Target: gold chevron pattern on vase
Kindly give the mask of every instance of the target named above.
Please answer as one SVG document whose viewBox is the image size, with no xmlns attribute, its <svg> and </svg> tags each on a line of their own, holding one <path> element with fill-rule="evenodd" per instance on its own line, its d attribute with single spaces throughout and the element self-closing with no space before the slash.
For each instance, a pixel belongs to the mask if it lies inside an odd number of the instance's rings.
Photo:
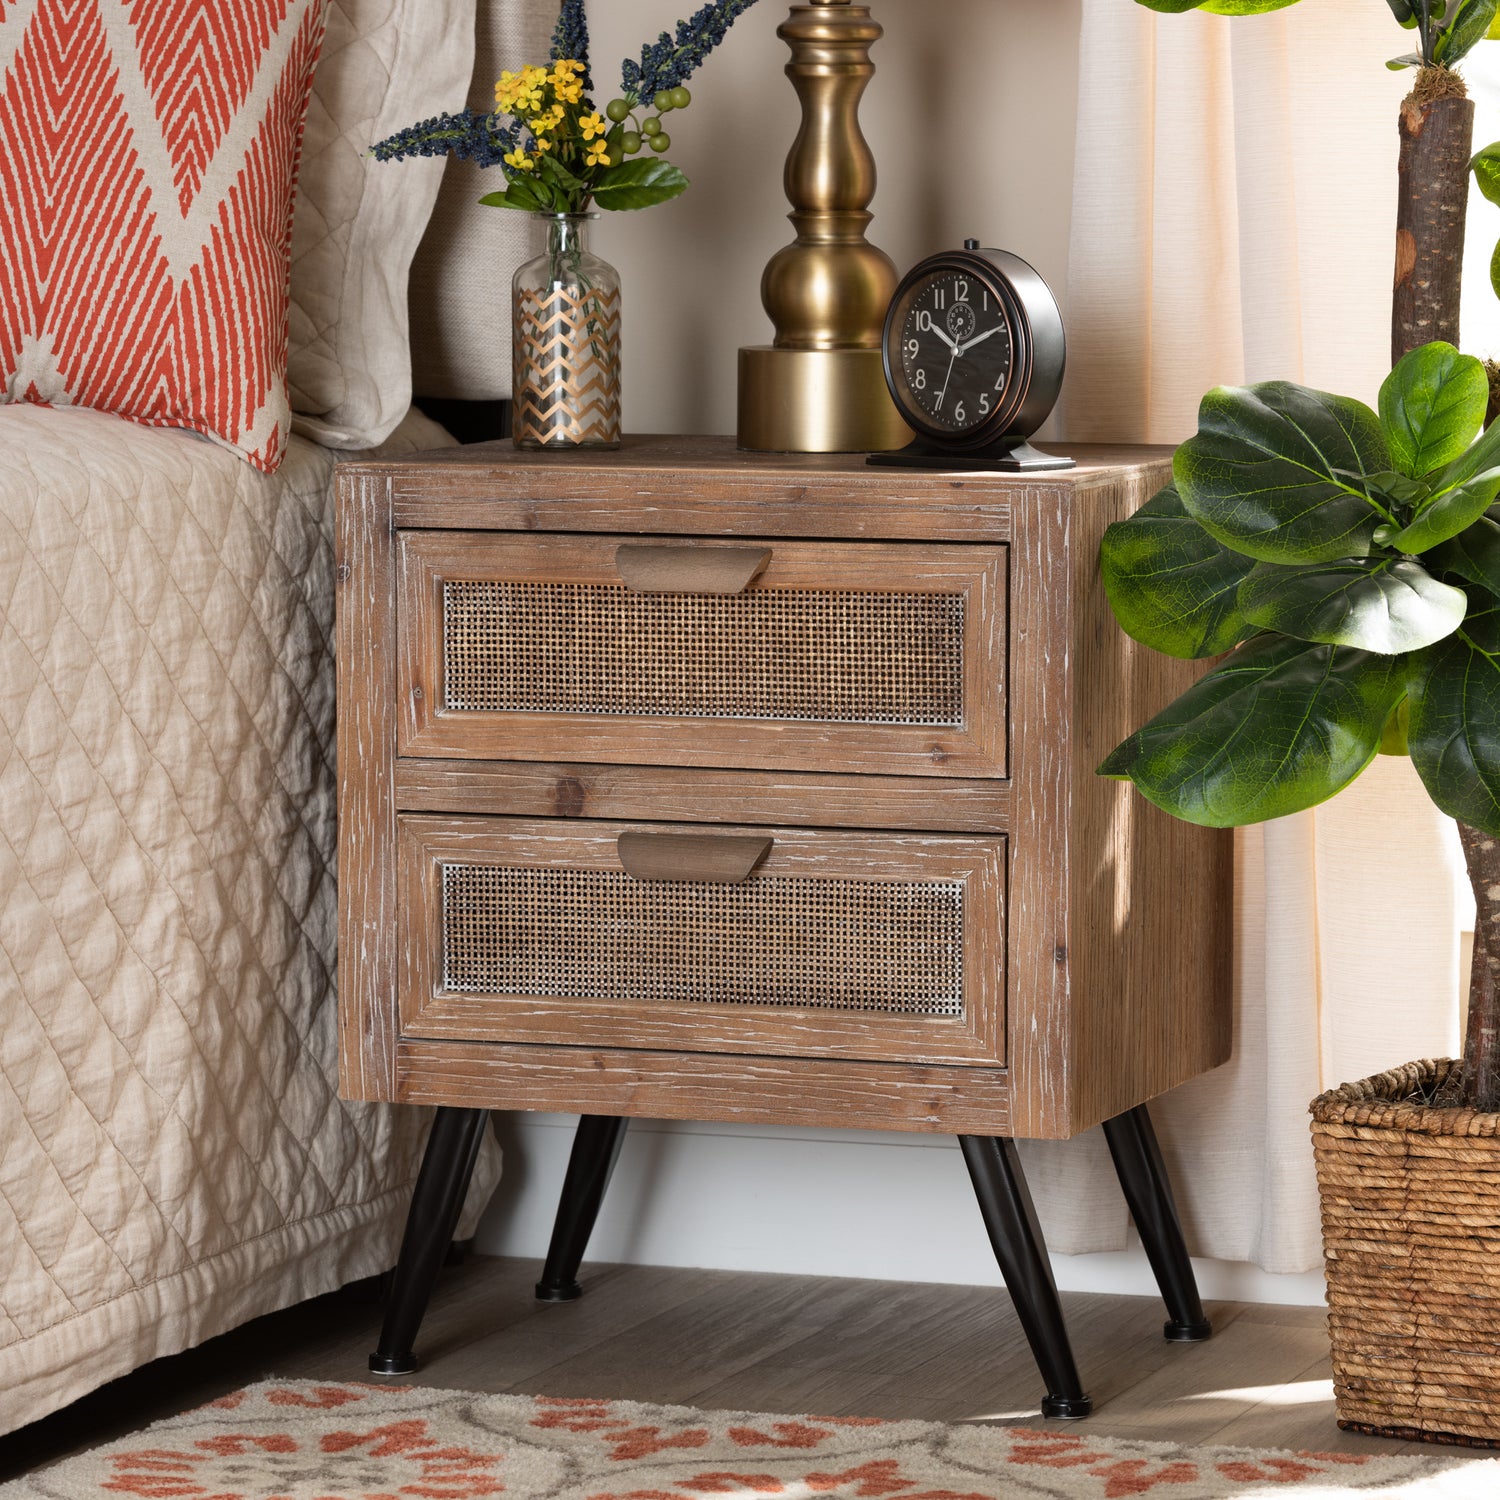
<svg viewBox="0 0 1500 1500">
<path fill-rule="evenodd" d="M 513 349 L 513 434 L 518 447 L 620 446 L 621 380 L 619 291 L 548 289 L 542 292 L 517 289 Z"/>
</svg>

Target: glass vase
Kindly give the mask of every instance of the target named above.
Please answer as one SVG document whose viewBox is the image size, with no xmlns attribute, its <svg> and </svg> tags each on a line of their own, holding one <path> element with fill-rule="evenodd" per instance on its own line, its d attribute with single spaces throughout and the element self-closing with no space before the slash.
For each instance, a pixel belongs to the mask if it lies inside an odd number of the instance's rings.
<svg viewBox="0 0 1500 1500">
<path fill-rule="evenodd" d="M 521 449 L 616 448 L 620 446 L 621 374 L 619 277 L 616 269 L 587 250 L 587 227 L 597 214 L 536 214 L 546 233 L 546 252 L 520 266 L 513 279 L 513 441 Z"/>
</svg>

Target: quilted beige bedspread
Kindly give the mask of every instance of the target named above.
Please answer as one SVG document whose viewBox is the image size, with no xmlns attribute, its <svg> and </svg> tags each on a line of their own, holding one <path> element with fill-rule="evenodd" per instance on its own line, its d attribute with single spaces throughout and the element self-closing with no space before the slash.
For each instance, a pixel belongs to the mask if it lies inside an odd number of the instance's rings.
<svg viewBox="0 0 1500 1500">
<path fill-rule="evenodd" d="M 276 476 L 257 475 L 229 453 L 185 434 L 145 429 L 93 412 L 0 406 L 0 1433 L 18 1427 L 136 1365 L 393 1263 L 426 1118 L 417 1111 L 341 1103 L 335 1083 L 334 676 L 332 666 L 331 455 L 298 438 Z M 392 443 L 409 448 L 444 440 L 433 425 L 410 417 Z M 494 1182 L 491 1156 L 471 1204 Z"/>
</svg>

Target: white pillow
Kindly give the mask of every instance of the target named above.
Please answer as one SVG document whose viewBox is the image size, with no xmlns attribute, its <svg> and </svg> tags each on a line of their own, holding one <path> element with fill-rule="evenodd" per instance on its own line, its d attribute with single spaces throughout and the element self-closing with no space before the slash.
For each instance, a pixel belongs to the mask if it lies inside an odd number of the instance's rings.
<svg viewBox="0 0 1500 1500">
<path fill-rule="evenodd" d="M 406 288 L 412 257 L 429 221 L 443 175 L 443 157 L 379 163 L 366 153 L 375 141 L 421 119 L 463 107 L 473 71 L 476 0 L 327 0 L 327 27 L 307 121 L 292 240 L 289 383 L 294 429 L 328 447 L 359 448 L 377 445 L 393 431 L 410 406 L 412 380 Z"/>
<path fill-rule="evenodd" d="M 469 400 L 508 398 L 511 394 L 511 279 L 518 265 L 538 252 L 543 243 L 529 213 L 481 206 L 478 197 L 505 186 L 499 168 L 480 169 L 472 161 L 449 161 L 434 212 L 411 268 L 410 303 L 415 391 L 422 396 Z M 558 0 L 480 0 L 476 60 L 469 102 L 475 109 L 494 109 L 494 85 L 502 70 L 547 62 Z"/>
</svg>

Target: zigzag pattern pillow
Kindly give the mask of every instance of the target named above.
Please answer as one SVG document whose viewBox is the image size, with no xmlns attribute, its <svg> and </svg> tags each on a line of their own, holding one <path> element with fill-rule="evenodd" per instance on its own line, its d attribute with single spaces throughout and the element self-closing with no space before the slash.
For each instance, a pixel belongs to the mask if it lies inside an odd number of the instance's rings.
<svg viewBox="0 0 1500 1500">
<path fill-rule="evenodd" d="M 222 442 L 265 471 L 279 464 L 290 425 L 286 388 L 289 246 L 296 171 L 312 76 L 322 37 L 322 0 L 0 0 L 0 400 L 88 406 L 150 425 L 190 428 Z"/>
</svg>

